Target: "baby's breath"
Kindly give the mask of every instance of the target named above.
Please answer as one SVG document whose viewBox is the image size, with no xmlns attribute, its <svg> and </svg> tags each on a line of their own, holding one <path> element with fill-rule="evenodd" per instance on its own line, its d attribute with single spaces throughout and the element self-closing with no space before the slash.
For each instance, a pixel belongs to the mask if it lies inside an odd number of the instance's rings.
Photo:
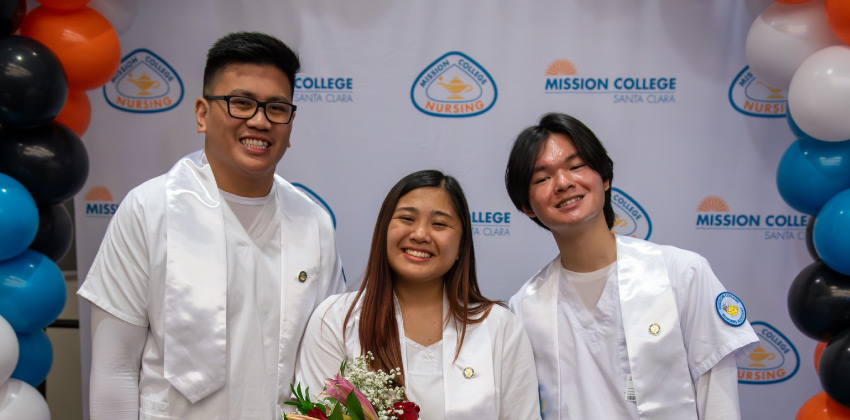
<svg viewBox="0 0 850 420">
<path fill-rule="evenodd" d="M 373 406 L 380 420 L 394 420 L 399 415 L 403 414 L 403 410 L 397 410 L 393 408 L 395 402 L 405 401 L 405 394 L 404 387 L 396 386 L 395 379 L 400 376 L 401 372 L 400 368 L 391 369 L 388 373 L 381 370 L 373 371 L 370 367 L 374 357 L 370 351 L 364 356 L 357 356 L 346 366 L 345 378 L 364 394 Z"/>
</svg>

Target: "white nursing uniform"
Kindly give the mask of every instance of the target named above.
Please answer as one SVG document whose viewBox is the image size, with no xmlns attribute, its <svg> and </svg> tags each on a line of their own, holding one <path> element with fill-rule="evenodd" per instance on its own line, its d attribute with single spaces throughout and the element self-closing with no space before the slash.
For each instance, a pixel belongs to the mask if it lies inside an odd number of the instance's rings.
<svg viewBox="0 0 850 420">
<path fill-rule="evenodd" d="M 78 293 L 108 313 L 123 321 L 147 329 L 147 337 L 142 354 L 138 387 L 139 401 L 139 419 L 248 419 L 265 420 L 280 417 L 283 402 L 289 398 L 289 384 L 293 378 L 296 351 L 308 315 L 292 315 L 299 312 L 308 314 L 326 296 L 344 288 L 330 220 L 319 220 L 321 235 L 317 239 L 322 253 L 320 265 L 311 267 L 293 264 L 291 278 L 280 274 L 283 266 L 281 247 L 284 240 L 300 241 L 298 238 L 282 238 L 286 209 L 280 205 L 288 200 L 301 200 L 303 205 L 315 205 L 279 177 L 268 197 L 249 199 L 221 193 L 227 203 L 219 207 L 223 221 L 226 255 L 204 255 L 211 261 L 223 257 L 226 261 L 226 377 L 223 386 L 194 403 L 173 387 L 164 374 L 164 340 L 163 325 L 168 316 L 176 316 L 165 309 L 167 243 L 166 202 L 166 178 L 164 174 L 139 186 L 129 193 L 115 214 L 88 276 Z M 299 283 L 297 274 L 303 267 L 312 281 Z M 195 287 L 204 288 L 208 278 L 198 275 Z M 246 228 L 234 212 L 234 208 L 245 220 L 254 219 Z M 196 154 L 186 158 L 205 163 L 204 155 Z M 316 220 L 300 220 L 306 224 Z"/>
<path fill-rule="evenodd" d="M 676 373 L 672 366 L 661 365 L 648 368 L 655 374 L 641 379 L 652 389 L 659 381 L 683 381 L 689 389 L 692 409 L 687 409 L 688 404 L 672 399 L 666 402 L 663 395 L 654 401 L 642 401 L 643 395 L 636 391 L 632 379 L 632 363 L 645 364 L 640 357 L 631 362 L 624 322 L 636 314 L 624 314 L 621 308 L 620 270 L 617 262 L 593 273 L 576 273 L 564 270 L 558 256 L 512 298 L 511 305 L 526 327 L 534 349 L 540 382 L 544 418 L 571 419 L 579 420 L 595 418 L 614 419 L 739 419 L 735 351 L 758 340 L 748 323 L 735 327 L 724 322 L 714 309 L 716 295 L 726 291 L 714 275 L 705 259 L 691 252 L 618 237 L 618 261 L 621 251 L 625 254 L 624 241 L 660 252 L 672 288 L 687 368 Z M 667 404 L 684 406 L 675 416 L 656 409 Z M 555 322 L 540 317 L 551 304 Z M 592 304 L 600 284 L 605 284 L 596 302 Z M 639 401 L 649 405 L 645 412 L 639 406 Z M 644 333 L 648 338 L 650 323 L 646 323 Z M 671 324 L 660 323 L 662 331 Z M 646 345 L 645 351 L 654 351 Z"/>
<path fill-rule="evenodd" d="M 421 346 L 404 337 L 404 326 L 397 310 L 397 322 L 402 340 L 401 346 L 409 399 L 421 406 L 420 416 L 421 420 L 540 419 L 538 391 L 532 351 L 524 330 L 514 315 L 502 306 L 494 305 L 488 317 L 480 323 L 468 325 L 464 344 L 456 361 L 455 355 L 458 332 L 451 321 L 444 330 L 442 340 L 428 347 Z M 317 308 L 307 327 L 300 352 L 296 376 L 303 386 L 309 385 L 313 394 L 322 389 L 324 379 L 336 374 L 342 358 L 359 356 L 361 352 L 359 337 L 359 302 L 343 334 L 344 319 L 354 297 L 354 292 L 330 297 Z M 465 368 L 474 368 L 474 375 L 467 379 L 463 373 Z M 444 314 L 448 308 L 444 302 Z"/>
</svg>

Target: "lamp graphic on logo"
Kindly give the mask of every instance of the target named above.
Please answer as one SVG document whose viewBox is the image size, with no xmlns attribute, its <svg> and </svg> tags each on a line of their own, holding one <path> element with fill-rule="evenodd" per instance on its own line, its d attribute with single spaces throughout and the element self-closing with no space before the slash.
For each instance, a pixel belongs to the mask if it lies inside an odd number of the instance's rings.
<svg viewBox="0 0 850 420">
<path fill-rule="evenodd" d="M 767 351 L 759 344 L 748 356 L 748 358 L 755 361 L 747 366 L 752 367 L 765 367 L 767 366 L 761 362 L 766 361 L 770 361 L 776 358 L 775 354 Z"/>
<path fill-rule="evenodd" d="M 140 89 L 137 95 L 142 96 L 149 96 L 152 94 L 147 90 L 158 88 L 161 84 L 159 81 L 153 80 L 145 73 L 137 79 L 133 79 L 133 73 L 131 72 L 128 76 L 127 80 Z"/>
<path fill-rule="evenodd" d="M 757 81 L 757 84 L 764 86 L 768 91 L 769 93 L 767 97 L 769 99 L 786 99 L 784 95 L 778 94 L 783 91 L 783 89 L 770 86 L 761 81 Z"/>
<path fill-rule="evenodd" d="M 445 99 L 456 99 L 461 100 L 465 98 L 459 94 L 462 93 L 471 92 L 473 87 L 471 84 L 466 84 L 456 75 L 448 84 L 440 82 L 436 83 L 444 88 L 452 94 Z M 441 76 L 439 79 L 440 80 L 444 79 Z"/>
</svg>

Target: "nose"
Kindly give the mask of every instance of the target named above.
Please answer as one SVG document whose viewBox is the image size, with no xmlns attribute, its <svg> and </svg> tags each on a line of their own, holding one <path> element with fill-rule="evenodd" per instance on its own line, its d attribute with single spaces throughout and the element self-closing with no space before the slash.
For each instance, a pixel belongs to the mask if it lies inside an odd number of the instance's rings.
<svg viewBox="0 0 850 420">
<path fill-rule="evenodd" d="M 558 192 L 566 190 L 575 185 L 573 178 L 568 172 L 562 171 L 558 171 L 555 175 L 556 188 Z"/>
<path fill-rule="evenodd" d="M 415 242 L 422 243 L 426 243 L 430 242 L 430 236 L 427 229 L 422 225 L 418 225 L 410 232 L 410 239 Z"/>
<path fill-rule="evenodd" d="M 265 112 L 265 108 L 259 105 L 255 113 L 251 118 L 247 120 L 247 123 L 250 127 L 259 129 L 266 130 L 270 128 L 272 124 L 267 118 Z"/>
</svg>

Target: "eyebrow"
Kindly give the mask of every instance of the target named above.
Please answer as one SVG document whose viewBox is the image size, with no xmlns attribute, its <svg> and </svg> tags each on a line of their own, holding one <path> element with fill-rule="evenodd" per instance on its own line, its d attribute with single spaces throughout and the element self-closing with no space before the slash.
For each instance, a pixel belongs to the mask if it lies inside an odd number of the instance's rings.
<svg viewBox="0 0 850 420">
<path fill-rule="evenodd" d="M 549 167 L 545 165 L 537 165 L 533 167 L 532 173 L 536 173 L 536 172 L 545 170 Z M 578 157 L 579 157 L 578 153 L 574 153 L 569 156 L 562 161 L 567 162 L 568 162 Z"/>
<path fill-rule="evenodd" d="M 419 210 L 415 207 L 410 206 L 408 207 L 401 207 L 397 208 L 395 212 L 404 211 L 410 212 L 418 214 Z M 434 210 L 430 213 L 433 215 L 437 215 L 447 217 L 451 219 L 455 219 L 454 218 L 451 214 L 438 210 Z"/>
<path fill-rule="evenodd" d="M 258 100 L 256 95 L 252 92 L 248 90 L 242 89 L 235 89 L 229 92 L 230 95 L 243 96 L 249 97 Z M 285 96 L 273 96 L 266 101 L 278 102 L 278 101 L 289 102 L 292 100 Z"/>
</svg>

